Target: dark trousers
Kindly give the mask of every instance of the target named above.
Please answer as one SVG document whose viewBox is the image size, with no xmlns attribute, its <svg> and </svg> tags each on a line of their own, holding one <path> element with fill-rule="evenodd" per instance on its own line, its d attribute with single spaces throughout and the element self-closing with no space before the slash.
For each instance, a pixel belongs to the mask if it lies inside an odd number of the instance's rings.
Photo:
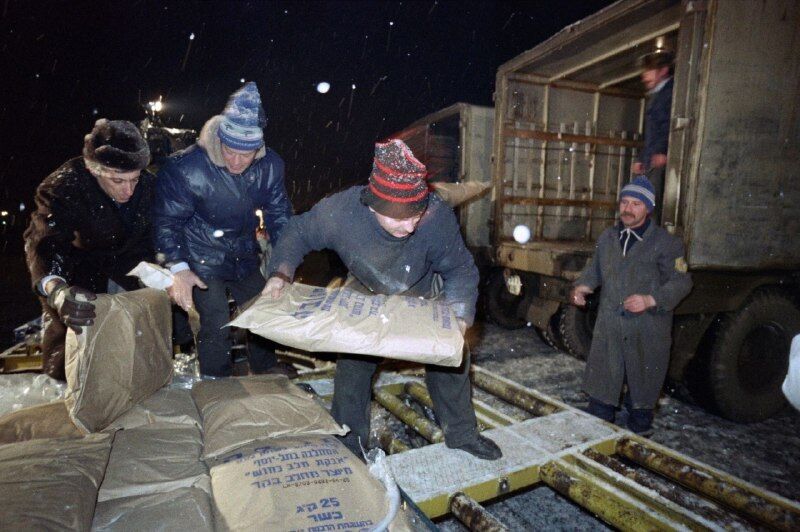
<svg viewBox="0 0 800 532">
<path fill-rule="evenodd" d="M 662 225 L 662 221 L 661 218 L 664 200 L 665 178 L 665 166 L 662 166 L 649 169 L 646 174 L 653 186 L 656 200 L 652 215 L 652 219 L 655 220 L 658 225 Z"/>
<path fill-rule="evenodd" d="M 368 447 L 370 424 L 371 384 L 380 358 L 342 354 L 338 356 L 334 385 L 334 394 L 331 413 L 338 423 L 348 425 L 351 430 L 345 438 L 347 445 L 353 448 L 358 448 L 359 438 L 364 448 Z M 449 368 L 431 365 L 426 366 L 426 385 L 433 401 L 434 410 L 441 424 L 447 444 L 452 447 L 461 446 L 478 436 L 475 414 L 471 402 L 471 386 L 469 376 L 469 357 L 467 353 L 460 368 Z"/>
<path fill-rule="evenodd" d="M 223 326 L 230 321 L 230 312 L 226 290 L 229 290 L 237 305 L 241 305 L 259 294 L 265 285 L 265 279 L 258 270 L 244 279 L 238 281 L 204 280 L 208 288 L 203 290 L 197 288 L 193 289 L 193 299 L 200 317 L 200 328 L 197 338 L 197 349 L 201 374 L 212 376 L 231 376 L 233 369 L 230 352 L 231 346 L 230 329 Z M 266 340 L 248 334 L 248 355 L 250 368 L 253 373 L 262 373 L 276 365 L 277 361 L 276 356 Z"/>
</svg>

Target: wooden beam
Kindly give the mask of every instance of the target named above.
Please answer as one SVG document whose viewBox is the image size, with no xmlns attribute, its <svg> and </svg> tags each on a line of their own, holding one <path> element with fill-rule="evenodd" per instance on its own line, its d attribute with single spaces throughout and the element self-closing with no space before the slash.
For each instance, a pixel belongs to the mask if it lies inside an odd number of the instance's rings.
<svg viewBox="0 0 800 532">
<path fill-rule="evenodd" d="M 633 148 L 639 148 L 643 146 L 643 142 L 641 141 L 618 138 L 562 133 L 557 133 L 535 130 L 525 130 L 507 126 L 503 130 L 504 136 L 520 138 L 527 138 L 545 141 L 558 141 L 568 143 L 586 143 L 598 145 L 617 146 L 621 146 Z"/>
<path fill-rule="evenodd" d="M 545 206 L 554 206 L 581 207 L 597 209 L 608 209 L 615 210 L 617 207 L 617 203 L 611 202 L 591 200 L 560 198 L 545 198 L 529 197 L 507 196 L 502 199 L 502 204 Z"/>
</svg>

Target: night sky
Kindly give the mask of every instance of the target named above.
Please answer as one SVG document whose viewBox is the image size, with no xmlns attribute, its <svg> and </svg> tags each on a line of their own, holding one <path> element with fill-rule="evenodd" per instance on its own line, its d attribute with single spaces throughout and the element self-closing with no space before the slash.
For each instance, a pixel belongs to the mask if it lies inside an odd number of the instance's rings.
<svg viewBox="0 0 800 532">
<path fill-rule="evenodd" d="M 18 212 L 21 201 L 30 209 L 35 186 L 64 161 L 80 154 L 83 138 L 98 117 L 139 121 L 145 116 L 142 105 L 162 95 L 167 103 L 163 116 L 167 125 L 199 129 L 207 118 L 222 111 L 228 96 L 246 80 L 258 83 L 269 120 L 265 139 L 287 162 L 287 185 L 297 209 L 304 209 L 329 191 L 367 180 L 374 143 L 426 114 L 459 101 L 491 106 L 496 67 L 568 25 L 608 5 L 606 0 L 563 2 L 378 2 L 214 2 L 112 1 L 108 2 L 3 0 L 0 20 L 2 59 L 0 118 L 4 139 L 0 153 L 0 209 Z M 324 95 L 314 88 L 323 80 L 332 86 Z M 20 244 L 11 243 L 6 252 L 22 249 Z"/>
</svg>

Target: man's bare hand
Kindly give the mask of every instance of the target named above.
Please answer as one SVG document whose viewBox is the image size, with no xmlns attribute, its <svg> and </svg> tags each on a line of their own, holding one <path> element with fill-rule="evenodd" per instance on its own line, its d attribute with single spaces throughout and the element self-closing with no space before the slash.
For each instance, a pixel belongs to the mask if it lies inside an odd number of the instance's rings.
<svg viewBox="0 0 800 532">
<path fill-rule="evenodd" d="M 573 305 L 577 306 L 582 307 L 586 305 L 586 295 L 593 293 L 593 290 L 589 286 L 585 285 L 578 285 L 573 288 L 571 293 L 570 300 Z"/>
<path fill-rule="evenodd" d="M 173 301 L 183 309 L 188 312 L 193 306 L 192 289 L 196 286 L 201 289 L 207 289 L 205 283 L 193 272 L 187 269 L 174 274 L 173 284 L 166 290 Z"/>
<path fill-rule="evenodd" d="M 650 167 L 653 168 L 659 168 L 665 166 L 667 163 L 667 154 L 655 154 L 651 156 Z"/>
<path fill-rule="evenodd" d="M 639 175 L 644 173 L 644 165 L 642 162 L 634 161 L 632 165 L 631 166 L 631 172 L 636 175 Z"/>
<path fill-rule="evenodd" d="M 623 303 L 623 308 L 627 311 L 633 313 L 640 313 L 656 305 L 654 298 L 650 295 L 646 295 L 634 294 L 626 298 Z"/>
<path fill-rule="evenodd" d="M 267 296 L 273 299 L 277 299 L 281 296 L 283 289 L 287 283 L 283 278 L 273 276 L 268 279 L 262 291 L 262 295 Z"/>
</svg>

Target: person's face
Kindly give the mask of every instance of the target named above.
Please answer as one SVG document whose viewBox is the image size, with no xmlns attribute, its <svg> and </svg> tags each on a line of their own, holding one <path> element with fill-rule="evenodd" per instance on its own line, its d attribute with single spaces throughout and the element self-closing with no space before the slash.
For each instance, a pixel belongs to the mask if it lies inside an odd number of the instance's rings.
<svg viewBox="0 0 800 532">
<path fill-rule="evenodd" d="M 645 87 L 648 91 L 654 89 L 658 84 L 669 76 L 669 67 L 663 67 L 655 69 L 649 69 L 642 72 L 641 79 Z"/>
<path fill-rule="evenodd" d="M 623 196 L 620 200 L 619 205 L 620 219 L 626 228 L 637 228 L 643 224 L 648 214 L 647 208 L 644 202 L 638 199 L 628 196 Z"/>
<path fill-rule="evenodd" d="M 397 219 L 386 216 L 379 213 L 370 208 L 370 209 L 374 214 L 379 224 L 386 232 L 395 237 L 400 238 L 404 238 L 412 234 L 415 230 L 423 214 L 422 212 L 410 218 Z"/>
<path fill-rule="evenodd" d="M 117 203 L 127 203 L 133 195 L 140 178 L 141 171 L 137 170 L 124 172 L 119 172 L 109 168 L 104 168 L 99 172 L 94 174 L 102 190 Z"/>
<path fill-rule="evenodd" d="M 237 175 L 243 173 L 250 165 L 256 156 L 257 150 L 247 151 L 235 150 L 222 143 L 222 154 L 227 170 L 233 174 Z"/>
</svg>

